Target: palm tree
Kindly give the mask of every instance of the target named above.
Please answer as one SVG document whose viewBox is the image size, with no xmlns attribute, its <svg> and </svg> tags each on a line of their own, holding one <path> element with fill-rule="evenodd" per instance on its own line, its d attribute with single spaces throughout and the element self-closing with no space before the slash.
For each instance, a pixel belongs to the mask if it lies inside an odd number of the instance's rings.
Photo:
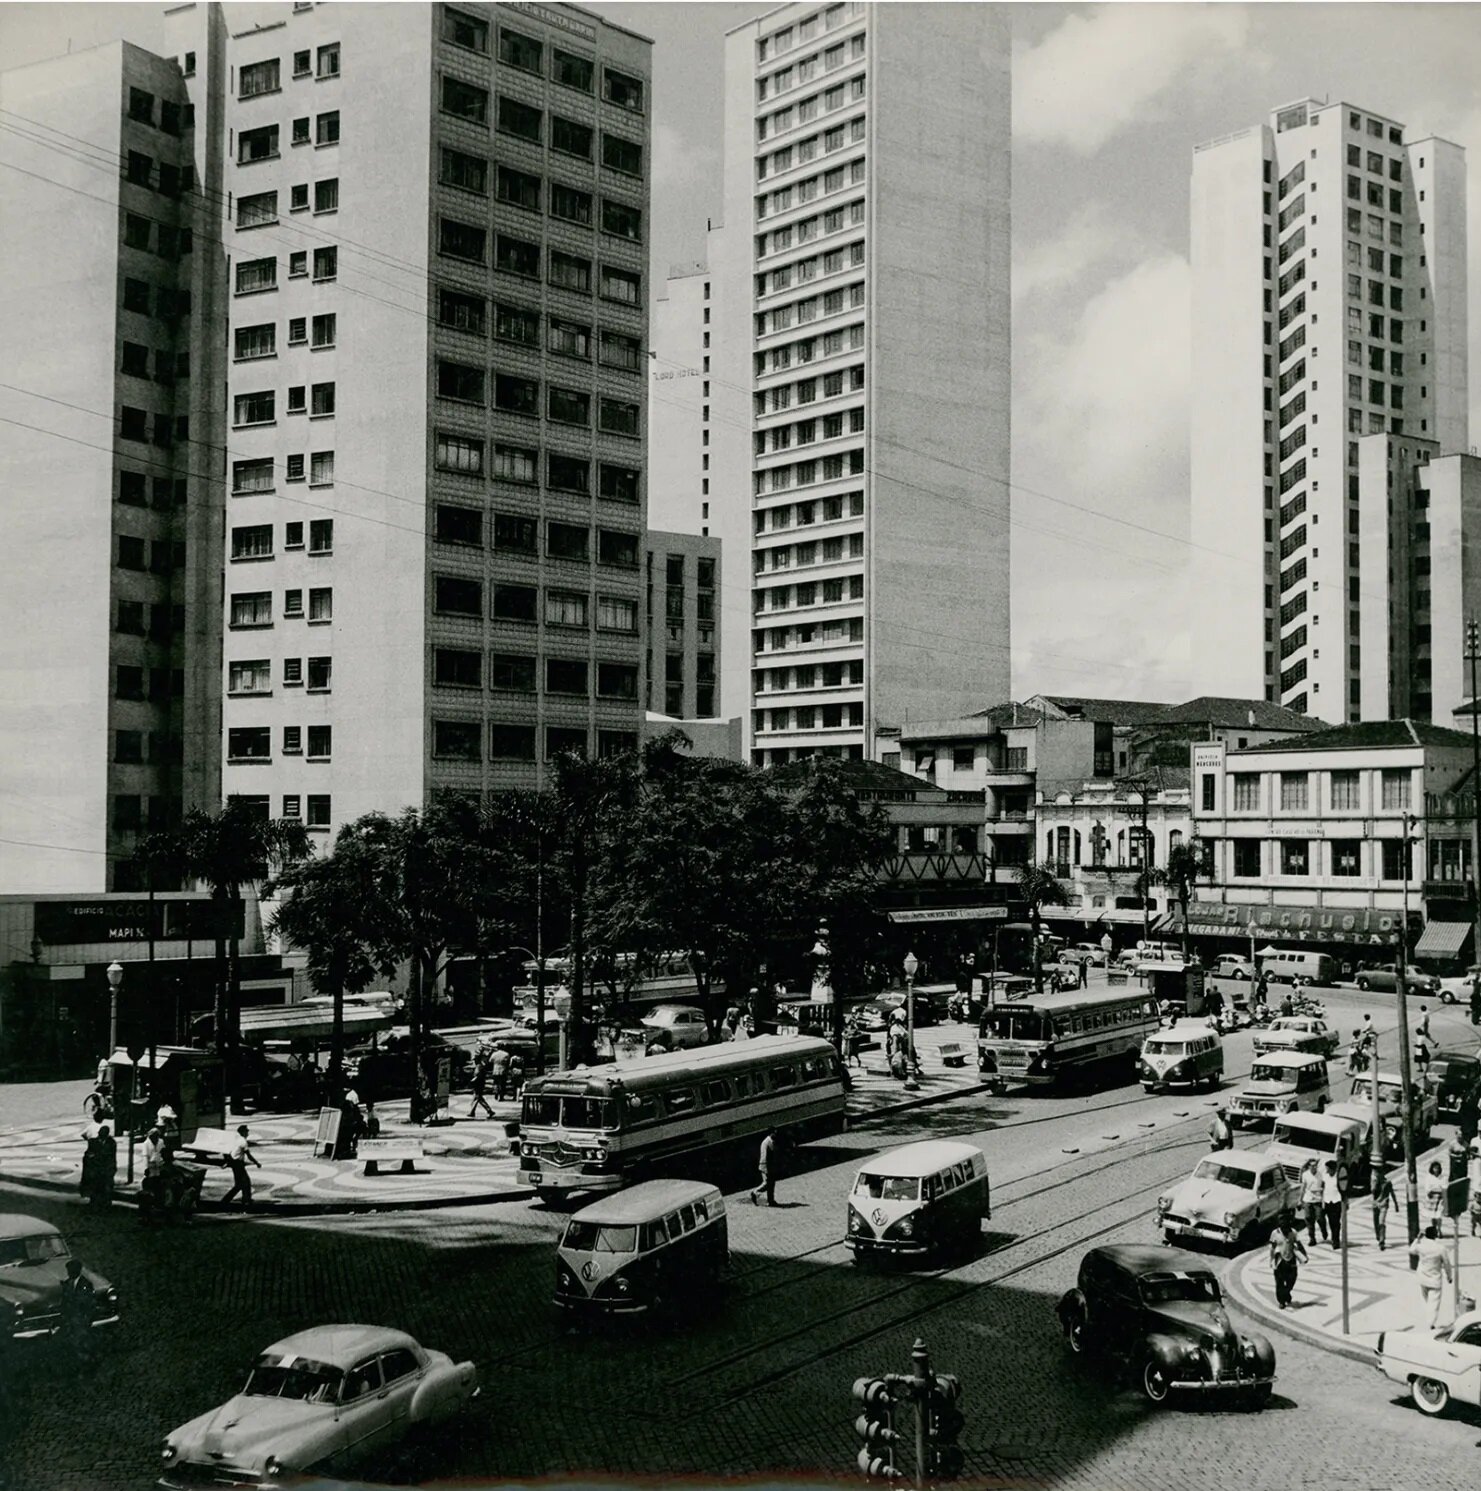
<svg viewBox="0 0 1481 1491">
<path fill-rule="evenodd" d="M 1179 907 L 1181 916 L 1181 939 L 1185 960 L 1189 959 L 1188 944 L 1188 909 L 1198 877 L 1205 872 L 1202 843 L 1196 836 L 1186 842 L 1178 844 L 1169 850 L 1166 866 L 1149 868 L 1143 877 L 1147 886 L 1161 885 L 1170 888 Z"/>
<path fill-rule="evenodd" d="M 1053 870 L 1051 863 L 1047 860 L 1041 865 L 1027 864 L 1019 868 L 1018 873 L 1021 893 L 1029 909 L 1034 945 L 1033 961 L 1036 992 L 1043 992 L 1042 963 L 1040 948 L 1040 913 L 1043 905 L 1066 906 L 1069 902 L 1068 894 Z"/>
</svg>

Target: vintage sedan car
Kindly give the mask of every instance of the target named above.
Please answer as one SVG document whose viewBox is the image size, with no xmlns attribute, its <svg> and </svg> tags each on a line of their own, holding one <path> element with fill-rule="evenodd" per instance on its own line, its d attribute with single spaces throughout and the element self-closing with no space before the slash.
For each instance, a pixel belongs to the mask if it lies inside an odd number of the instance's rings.
<svg viewBox="0 0 1481 1491">
<path fill-rule="evenodd" d="M 1476 1055 L 1445 1048 L 1432 1057 L 1428 1074 L 1437 1098 L 1438 1115 L 1441 1120 L 1453 1121 L 1458 1119 L 1462 1103 L 1470 1092 L 1481 1088 L 1481 1060 Z"/>
<path fill-rule="evenodd" d="M 414 1089 L 410 1034 L 401 1026 L 381 1037 L 377 1047 L 365 1047 L 347 1055 L 346 1072 L 362 1099 L 377 1101 L 410 1096 Z M 471 1069 L 471 1057 L 466 1049 L 450 1042 L 433 1032 L 423 1032 L 422 1059 L 429 1078 L 434 1076 L 439 1058 L 448 1058 L 451 1088 L 455 1090 L 466 1088 Z"/>
<path fill-rule="evenodd" d="M 1251 959 L 1239 955 L 1225 954 L 1218 957 L 1211 970 L 1212 976 L 1240 980 L 1249 980 L 1253 978 L 1255 970 Z"/>
<path fill-rule="evenodd" d="M 886 1029 L 896 1011 L 905 1014 L 907 997 L 904 991 L 890 991 L 857 1006 L 857 1015 L 861 1029 L 868 1031 L 881 1031 Z M 937 1013 L 930 998 L 922 991 L 917 990 L 915 997 L 914 1023 L 918 1028 L 937 1023 Z"/>
<path fill-rule="evenodd" d="M 694 1006 L 678 1004 L 662 1004 L 654 1007 L 642 1018 L 641 1025 L 649 1043 L 659 1045 L 668 1050 L 693 1048 L 707 1044 L 710 1037 L 709 1025 L 702 1010 Z"/>
<path fill-rule="evenodd" d="M 1382 964 L 1363 968 L 1356 973 L 1354 980 L 1360 990 L 1394 991 L 1397 986 L 1397 972 L 1395 964 Z M 1441 982 L 1437 977 L 1423 973 L 1412 967 L 1407 967 L 1405 973 L 1406 987 L 1410 993 L 1427 994 L 1438 996 L 1442 994 Z"/>
<path fill-rule="evenodd" d="M 1381 1332 L 1375 1347 L 1375 1367 L 1396 1383 L 1407 1386 L 1415 1406 L 1431 1417 L 1444 1413 L 1452 1401 L 1481 1407 L 1481 1310 L 1461 1314 L 1449 1327 L 1436 1331 L 1421 1329 Z"/>
<path fill-rule="evenodd" d="M 16 1340 L 29 1340 L 37 1336 L 50 1336 L 61 1328 L 61 1289 L 67 1277 L 67 1261 L 73 1254 L 62 1234 L 49 1222 L 11 1212 L 0 1212 L 0 1309 L 9 1320 L 10 1337 Z M 100 1274 L 86 1268 L 81 1272 L 92 1291 L 92 1325 L 118 1325 L 118 1291 Z"/>
<path fill-rule="evenodd" d="M 11 1338 L 19 1340 L 50 1336 L 62 1325 L 62 1287 L 67 1277 L 67 1262 L 72 1256 L 68 1245 L 54 1225 L 31 1216 L 0 1212 L 0 1310 L 8 1319 Z M 93 1293 L 93 1327 L 119 1324 L 118 1292 L 103 1276 L 84 1267 L 83 1276 Z"/>
<path fill-rule="evenodd" d="M 285 1477 L 340 1469 L 401 1440 L 417 1426 L 441 1424 L 456 1415 L 479 1390 L 475 1366 L 423 1347 L 401 1331 L 376 1326 L 341 1324 L 307 1328 L 268 1347 L 255 1361 L 241 1390 L 223 1404 L 170 1432 L 162 1447 L 163 1472 L 160 1487 L 275 1486 Z"/>
<path fill-rule="evenodd" d="M 1191 1176 L 1175 1190 L 1158 1198 L 1157 1222 L 1168 1244 L 1180 1237 L 1200 1238 L 1226 1245 L 1238 1251 L 1254 1244 L 1260 1231 L 1269 1229 L 1288 1206 L 1290 1186 L 1279 1157 L 1231 1148 L 1208 1156 L 1198 1162 Z"/>
<path fill-rule="evenodd" d="M 1253 1049 L 1256 1054 L 1273 1050 L 1310 1051 L 1328 1057 L 1336 1054 L 1340 1039 L 1338 1033 L 1323 1020 L 1310 1016 L 1292 1016 L 1277 1017 L 1268 1027 L 1256 1031 L 1253 1038 Z"/>
<path fill-rule="evenodd" d="M 1438 997 L 1443 1004 L 1469 1003 L 1473 992 L 1481 975 L 1481 967 L 1472 967 L 1464 974 L 1438 977 Z"/>
<path fill-rule="evenodd" d="M 1096 1247 L 1082 1257 L 1077 1287 L 1065 1293 L 1056 1310 L 1069 1349 L 1076 1354 L 1098 1352 L 1131 1376 L 1150 1403 L 1163 1404 L 1177 1391 L 1241 1394 L 1256 1408 L 1268 1403 L 1275 1378 L 1275 1355 L 1267 1337 L 1236 1333 L 1225 1308 L 1218 1280 L 1203 1258 L 1164 1246 L 1127 1244 Z"/>
</svg>

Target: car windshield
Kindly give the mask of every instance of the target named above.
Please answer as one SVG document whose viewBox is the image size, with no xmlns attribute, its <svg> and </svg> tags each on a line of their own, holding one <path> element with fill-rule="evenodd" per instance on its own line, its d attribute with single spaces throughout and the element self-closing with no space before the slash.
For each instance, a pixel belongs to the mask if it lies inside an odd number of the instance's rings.
<svg viewBox="0 0 1481 1491">
<path fill-rule="evenodd" d="M 243 1391 L 246 1396 L 284 1398 L 316 1403 L 335 1401 L 342 1376 L 340 1369 L 318 1362 L 301 1358 L 282 1359 L 264 1356 L 251 1370 Z"/>
<path fill-rule="evenodd" d="M 1338 1137 L 1337 1133 L 1324 1133 L 1297 1126 L 1278 1122 L 1274 1127 L 1273 1138 L 1274 1143 L 1284 1143 L 1307 1150 L 1325 1153 L 1336 1152 Z"/>
<path fill-rule="evenodd" d="M 0 1267 L 18 1267 L 68 1257 L 69 1251 L 66 1243 L 60 1236 L 53 1234 L 38 1234 L 26 1237 L 0 1240 Z"/>
<path fill-rule="evenodd" d="M 1218 1282 L 1212 1273 L 1199 1272 L 1185 1275 L 1163 1274 L 1148 1274 L 1139 1281 L 1142 1300 L 1149 1305 L 1183 1302 L 1218 1303 L 1221 1298 Z"/>
<path fill-rule="evenodd" d="M 1295 1080 L 1295 1072 L 1291 1069 L 1280 1065 L 1256 1062 L 1251 1068 L 1251 1080 L 1273 1082 L 1291 1086 Z"/>
<path fill-rule="evenodd" d="M 1401 1086 L 1396 1083 L 1380 1080 L 1379 1085 L 1379 1097 L 1382 1102 L 1399 1103 L 1401 1096 Z M 1372 1088 L 1370 1079 L 1363 1078 L 1354 1081 L 1351 1094 L 1354 1099 L 1372 1099 Z"/>
<path fill-rule="evenodd" d="M 605 1225 L 588 1222 L 572 1221 L 568 1227 L 562 1246 L 573 1251 L 595 1253 L 631 1253 L 636 1248 L 637 1228 L 633 1225 Z"/>
<path fill-rule="evenodd" d="M 914 1201 L 919 1199 L 920 1181 L 918 1177 L 905 1177 L 885 1176 L 865 1173 L 858 1176 L 853 1194 L 878 1200 L 901 1201 Z"/>
<path fill-rule="evenodd" d="M 1228 1164 L 1223 1164 L 1214 1159 L 1206 1159 L 1197 1166 L 1193 1178 L 1202 1181 L 1222 1183 L 1230 1186 L 1247 1189 L 1255 1189 L 1255 1171 Z"/>
</svg>

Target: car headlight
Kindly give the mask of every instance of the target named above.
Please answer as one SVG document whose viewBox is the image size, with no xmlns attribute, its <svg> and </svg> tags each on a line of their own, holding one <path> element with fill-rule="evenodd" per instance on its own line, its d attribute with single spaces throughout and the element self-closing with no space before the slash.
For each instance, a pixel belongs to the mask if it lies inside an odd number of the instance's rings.
<svg viewBox="0 0 1481 1491">
<path fill-rule="evenodd" d="M 1157 1209 L 1159 1213 L 1164 1213 L 1170 1209 L 1172 1205 L 1172 1197 L 1169 1195 L 1160 1195 L 1157 1199 Z"/>
<path fill-rule="evenodd" d="M 1237 1214 L 1226 1210 L 1223 1214 L 1223 1225 L 1227 1228 L 1232 1228 L 1237 1220 Z"/>
<path fill-rule="evenodd" d="M 863 1219 L 858 1212 L 851 1210 L 848 1217 L 848 1229 L 851 1233 L 864 1231 L 864 1223 Z"/>
<path fill-rule="evenodd" d="M 270 1478 L 276 1479 L 282 1475 L 284 1469 L 277 1456 L 269 1455 L 264 1462 L 264 1474 Z"/>
<path fill-rule="evenodd" d="M 1202 1350 L 1196 1343 L 1187 1343 L 1184 1348 L 1185 1355 L 1189 1360 L 1201 1358 Z"/>
<path fill-rule="evenodd" d="M 173 1463 L 178 1455 L 178 1449 L 171 1442 L 166 1441 L 161 1449 L 161 1454 L 162 1462 L 166 1465 Z"/>
<path fill-rule="evenodd" d="M 902 1236 L 913 1236 L 915 1231 L 915 1225 L 912 1218 L 906 1218 L 899 1223 L 898 1230 Z"/>
<path fill-rule="evenodd" d="M 618 1275 L 614 1281 L 614 1287 L 617 1293 L 622 1294 L 629 1294 L 631 1287 L 631 1282 L 626 1276 Z"/>
</svg>

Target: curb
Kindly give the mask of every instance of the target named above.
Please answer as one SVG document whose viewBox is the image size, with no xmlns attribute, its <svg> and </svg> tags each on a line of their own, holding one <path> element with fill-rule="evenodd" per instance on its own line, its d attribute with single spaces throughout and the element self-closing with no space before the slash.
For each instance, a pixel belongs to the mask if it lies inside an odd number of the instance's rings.
<svg viewBox="0 0 1481 1491">
<path fill-rule="evenodd" d="M 291 1202 L 263 1201 L 255 1203 L 250 1212 L 228 1211 L 209 1201 L 196 1216 L 225 1216 L 300 1217 L 350 1215 L 403 1211 L 441 1209 L 454 1207 L 493 1204 L 510 1200 L 526 1200 L 537 1194 L 529 1187 L 513 1186 L 497 1191 L 443 1197 L 333 1202 Z M 56 1194 L 78 1196 L 76 1184 L 39 1178 L 15 1176 L 0 1172 L 0 1182 Z M 116 1189 L 113 1204 L 137 1208 L 137 1198 L 132 1194 Z"/>
<path fill-rule="evenodd" d="M 1269 1328 L 1306 1344 L 1370 1366 L 1374 1356 L 1370 1349 L 1304 1325 L 1289 1313 L 1271 1307 L 1244 1283 L 1244 1274 L 1262 1254 L 1257 1250 L 1235 1261 L 1224 1277 L 1225 1293 L 1243 1310 Z"/>
</svg>

